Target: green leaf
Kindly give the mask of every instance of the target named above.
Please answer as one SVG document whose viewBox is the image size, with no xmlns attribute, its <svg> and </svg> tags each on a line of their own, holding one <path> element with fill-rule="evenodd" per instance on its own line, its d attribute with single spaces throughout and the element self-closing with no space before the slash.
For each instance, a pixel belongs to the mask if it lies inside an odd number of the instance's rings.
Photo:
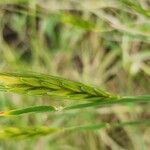
<svg viewBox="0 0 150 150">
<path fill-rule="evenodd" d="M 36 113 L 51 112 L 56 111 L 55 107 L 51 106 L 31 106 L 33 107 L 29 107 L 20 109 L 16 109 L 4 112 L 0 112 L 0 116 L 16 115 L 19 115 L 29 113 L 34 113 L 32 112 Z"/>
</svg>

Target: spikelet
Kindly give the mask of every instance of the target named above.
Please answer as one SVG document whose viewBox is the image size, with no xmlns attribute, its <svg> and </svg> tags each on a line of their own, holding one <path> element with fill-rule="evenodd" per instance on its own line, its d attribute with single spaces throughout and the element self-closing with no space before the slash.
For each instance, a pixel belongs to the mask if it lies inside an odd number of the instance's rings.
<svg viewBox="0 0 150 150">
<path fill-rule="evenodd" d="M 114 95 L 107 92 L 96 87 L 94 87 L 77 82 L 65 79 L 58 77 L 47 75 L 31 73 L 22 74 L 20 73 L 0 73 L 0 91 L 11 92 L 24 94 L 33 95 L 47 95 L 51 97 L 55 97 L 60 99 L 64 99 L 85 100 L 93 100 L 110 99 L 116 98 L 118 97 Z"/>
</svg>

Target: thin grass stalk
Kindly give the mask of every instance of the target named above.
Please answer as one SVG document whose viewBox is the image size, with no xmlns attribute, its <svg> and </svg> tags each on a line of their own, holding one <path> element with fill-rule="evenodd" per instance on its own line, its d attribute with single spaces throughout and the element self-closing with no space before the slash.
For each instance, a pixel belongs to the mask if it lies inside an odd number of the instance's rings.
<svg viewBox="0 0 150 150">
<path fill-rule="evenodd" d="M 111 101 L 113 100 L 106 100 L 108 101 L 104 100 L 98 101 L 86 103 L 78 104 L 73 105 L 64 107 L 58 106 L 60 107 L 48 106 L 33 106 L 19 109 L 15 109 L 6 111 L 1 111 L 0 114 L 1 118 L 2 116 L 4 117 L 9 116 L 20 115 L 30 113 L 44 113 L 49 112 L 47 113 L 60 111 L 62 112 L 74 109 L 79 109 L 91 107 L 106 107 L 116 104 L 120 104 L 135 103 L 146 102 L 150 102 L 150 96 L 136 96 L 134 97 L 124 97 L 121 99 Z"/>
</svg>

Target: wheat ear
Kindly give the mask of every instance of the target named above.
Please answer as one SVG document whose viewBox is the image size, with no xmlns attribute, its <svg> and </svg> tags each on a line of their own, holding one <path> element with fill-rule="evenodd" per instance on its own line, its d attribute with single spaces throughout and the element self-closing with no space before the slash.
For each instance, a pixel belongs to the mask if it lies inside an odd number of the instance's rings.
<svg viewBox="0 0 150 150">
<path fill-rule="evenodd" d="M 94 100 L 111 99 L 118 98 L 118 96 L 109 93 L 96 87 L 90 86 L 82 83 L 69 80 L 58 77 L 47 75 L 31 73 L 0 73 L 0 91 L 11 92 L 24 94 L 33 95 L 47 95 L 52 97 L 56 97 L 61 99 L 65 99 L 84 100 Z"/>
<path fill-rule="evenodd" d="M 0 130 L 0 139 L 28 139 L 30 138 L 44 136 L 56 133 L 71 132 L 76 131 L 74 132 L 85 130 L 96 130 L 104 128 L 110 128 L 119 127 L 130 126 L 145 125 L 150 125 L 150 120 L 141 120 L 139 121 L 135 121 L 123 122 L 105 123 L 95 124 L 85 125 L 77 126 L 62 128 L 49 127 L 45 126 L 39 127 L 23 127 L 25 128 L 19 127 L 1 127 Z"/>
</svg>

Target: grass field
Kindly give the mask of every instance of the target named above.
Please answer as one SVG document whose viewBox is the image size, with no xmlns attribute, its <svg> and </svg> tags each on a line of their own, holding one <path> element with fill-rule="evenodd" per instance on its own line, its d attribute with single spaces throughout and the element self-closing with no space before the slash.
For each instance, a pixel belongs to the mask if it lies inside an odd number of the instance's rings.
<svg viewBox="0 0 150 150">
<path fill-rule="evenodd" d="M 0 150 L 104 150 L 149 150 L 150 146 L 150 59 L 150 0 L 84 0 L 1 0 L 0 3 L 0 103 Z"/>
</svg>

